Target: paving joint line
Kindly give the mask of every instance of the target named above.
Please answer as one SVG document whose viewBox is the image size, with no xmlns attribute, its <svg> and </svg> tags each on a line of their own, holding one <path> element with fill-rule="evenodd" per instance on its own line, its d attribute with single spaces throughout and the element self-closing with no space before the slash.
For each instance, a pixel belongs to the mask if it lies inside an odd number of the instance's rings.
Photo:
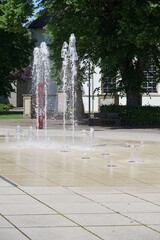
<svg viewBox="0 0 160 240">
<path fill-rule="evenodd" d="M 0 213 L 0 217 L 1 215 L 2 217 L 3 218 L 8 222 L 16 229 L 26 237 L 28 238 L 26 239 L 33 240 L 27 235 L 20 229 L 14 224 L 6 217 Z"/>
<path fill-rule="evenodd" d="M 40 203 L 49 208 L 55 212 L 59 215 L 70 221 L 75 224 L 79 227 L 80 227 L 86 231 L 90 233 L 96 237 L 101 240 L 105 240 L 93 232 L 87 229 L 83 226 L 75 221 L 71 219 L 62 213 L 57 210 L 53 208 L 47 204 L 38 199 L 30 194 L 26 192 L 22 189 L 20 187 L 16 187 L 19 189 L 27 195 L 31 197 Z"/>
<path fill-rule="evenodd" d="M 141 226 L 144 226 L 158 233 L 160 233 L 160 231 L 159 231 L 155 229 L 153 229 L 147 225 L 140 222 L 127 216 L 126 215 L 114 210 L 111 208 L 107 207 L 104 205 L 102 204 L 104 203 L 100 203 L 94 200 L 80 194 L 75 192 L 72 190 L 71 189 L 72 192 L 78 194 L 80 196 L 82 196 L 87 199 L 92 201 L 92 202 L 96 203 L 101 206 L 105 207 L 105 208 L 110 210 L 117 214 L 119 214 L 119 215 L 127 218 L 128 219 L 137 223 Z M 129 225 L 132 226 L 134 225 Z"/>
<path fill-rule="evenodd" d="M 17 184 L 16 184 L 10 180 L 5 177 L 1 175 L 0 174 L 0 178 L 11 185 L 15 187 L 17 187 Z"/>
<path fill-rule="evenodd" d="M 135 196 L 134 194 L 128 193 L 122 190 L 121 189 L 122 192 L 128 195 L 136 198 L 144 201 L 145 202 L 150 203 L 156 206 L 160 207 L 160 205 L 155 203 L 156 202 L 153 202 L 149 200 L 145 199 L 141 197 Z"/>
</svg>

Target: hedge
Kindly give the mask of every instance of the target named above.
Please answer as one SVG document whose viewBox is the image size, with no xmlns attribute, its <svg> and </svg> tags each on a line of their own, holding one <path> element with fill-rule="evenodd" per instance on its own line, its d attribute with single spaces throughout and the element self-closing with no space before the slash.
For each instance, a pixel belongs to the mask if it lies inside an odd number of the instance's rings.
<svg viewBox="0 0 160 240">
<path fill-rule="evenodd" d="M 124 126 L 131 126 L 150 127 L 156 127 L 160 126 L 160 107 L 156 106 L 132 106 L 112 105 L 103 105 L 100 107 L 100 111 L 102 114 L 113 113 L 118 113 L 119 116 L 121 120 L 121 125 Z"/>
</svg>

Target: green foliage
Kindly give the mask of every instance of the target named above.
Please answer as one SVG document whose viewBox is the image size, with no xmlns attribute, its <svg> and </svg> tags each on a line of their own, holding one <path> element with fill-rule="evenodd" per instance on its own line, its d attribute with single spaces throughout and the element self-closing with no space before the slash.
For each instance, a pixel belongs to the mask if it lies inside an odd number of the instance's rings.
<svg viewBox="0 0 160 240">
<path fill-rule="evenodd" d="M 51 42 L 50 46 L 52 53 L 52 58 L 55 63 L 54 69 L 60 71 L 61 64 L 60 53 L 63 42 L 67 40 L 73 31 L 77 40 L 77 49 L 80 61 L 82 61 L 88 58 L 95 64 L 99 65 L 106 76 L 117 79 L 117 73 L 119 73 L 119 77 L 117 83 L 117 91 L 123 91 L 131 96 L 136 96 L 131 92 L 138 94 L 143 92 L 142 84 L 145 80 L 143 71 L 148 70 L 151 59 L 157 67 L 157 69 L 160 69 L 160 53 L 159 49 L 160 39 L 160 30 L 159 26 L 160 12 L 160 4 L 159 0 L 152 0 L 148 1 L 144 0 L 134 0 L 130 1 L 126 0 L 71 0 L 63 0 L 45 1 L 41 0 L 41 4 L 47 9 L 51 17 L 47 28 Z M 158 73 L 157 80 L 159 80 L 159 75 Z"/>
<path fill-rule="evenodd" d="M 11 104 L 0 104 L 0 112 L 5 112 L 9 110 L 9 109 L 13 107 L 13 105 Z"/>
<path fill-rule="evenodd" d="M 109 105 L 102 105 L 100 108 L 100 112 L 104 114 L 111 113 L 118 113 L 121 120 L 121 122 L 122 126 L 147 127 L 159 127 L 160 125 L 160 107 L 156 106 L 155 107 L 149 106 L 135 106 Z"/>
<path fill-rule="evenodd" d="M 8 96 L 13 89 L 11 85 L 15 83 L 15 79 L 12 74 L 15 70 L 21 70 L 30 64 L 30 58 L 32 54 L 33 46 L 30 35 L 27 30 L 27 29 L 24 25 L 27 21 L 28 16 L 32 15 L 33 7 L 32 1 L 9 0 L 5 0 L 0 2 L 0 96 Z"/>
<path fill-rule="evenodd" d="M 13 77 L 12 72 L 16 71 L 17 69 L 21 70 L 22 69 L 30 63 L 30 56 L 32 55 L 32 51 L 33 45 L 27 33 L 13 33 L 7 32 L 1 29 L 0 30 L 0 96 L 5 95 L 3 96 L 8 96 L 13 89 L 11 84 L 15 82 L 16 79 Z"/>
<path fill-rule="evenodd" d="M 25 1 L 19 0 L 2 0 L 0 4 L 0 29 L 4 29 L 5 31 L 14 32 L 14 33 L 17 32 L 24 31 L 23 25 L 27 23 L 27 17 L 32 15 L 33 8 L 33 4 L 32 0 L 23 0 Z"/>
</svg>

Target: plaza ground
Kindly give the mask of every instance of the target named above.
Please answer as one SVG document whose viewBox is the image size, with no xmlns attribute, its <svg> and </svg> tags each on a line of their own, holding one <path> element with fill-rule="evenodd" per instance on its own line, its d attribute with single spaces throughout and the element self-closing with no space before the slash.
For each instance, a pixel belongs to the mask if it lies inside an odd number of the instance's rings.
<svg viewBox="0 0 160 240">
<path fill-rule="evenodd" d="M 89 130 L 88 126 L 78 126 L 76 130 L 76 141 L 79 143 L 73 147 L 69 147 L 69 152 L 61 152 L 62 130 L 62 124 L 59 122 L 50 123 L 48 132 L 50 144 L 46 146 L 41 143 L 37 145 L 27 139 L 22 139 L 17 147 L 17 141 L 14 136 L 14 130 L 18 124 L 24 129 L 24 135 L 27 136 L 28 128 L 34 122 L 30 120 L 0 120 L 0 240 L 71 240 L 94 240 L 98 239 L 109 240 L 160 240 L 160 234 L 160 129 L 127 129 L 100 127 L 95 127 L 95 139 L 92 147 L 89 147 L 88 132 L 86 134 L 85 142 L 83 142 L 81 131 L 83 129 Z M 11 133 L 9 139 L 5 139 L 4 134 L 7 127 Z"/>
</svg>

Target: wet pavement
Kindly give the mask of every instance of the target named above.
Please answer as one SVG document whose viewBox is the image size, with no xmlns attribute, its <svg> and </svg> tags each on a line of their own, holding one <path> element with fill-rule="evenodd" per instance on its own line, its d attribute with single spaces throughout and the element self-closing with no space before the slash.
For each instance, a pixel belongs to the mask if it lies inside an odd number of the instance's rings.
<svg viewBox="0 0 160 240">
<path fill-rule="evenodd" d="M 0 240 L 21 240 L 25 239 L 38 240 L 92 240 L 96 239 L 123 240 L 160 240 L 160 234 L 160 129 L 120 129 L 95 127 L 95 139 L 92 147 L 89 147 L 87 136 L 85 142 L 85 146 L 82 142 L 81 129 L 85 129 L 89 130 L 89 126 L 79 126 L 77 130 L 76 141 L 79 143 L 73 147 L 69 147 L 69 152 L 61 152 L 61 143 L 62 131 L 58 126 L 49 130 L 50 142 L 47 146 L 41 143 L 37 144 L 24 137 L 20 140 L 21 145 L 17 146 L 17 141 L 12 134 L 7 141 L 3 135 L 4 128 L 14 128 L 17 124 L 12 122 L 1 125 L 2 130 L 0 140 Z M 30 122 L 26 126 L 25 121 L 21 121 L 18 125 L 25 126 L 25 134 L 26 136 Z"/>
</svg>

